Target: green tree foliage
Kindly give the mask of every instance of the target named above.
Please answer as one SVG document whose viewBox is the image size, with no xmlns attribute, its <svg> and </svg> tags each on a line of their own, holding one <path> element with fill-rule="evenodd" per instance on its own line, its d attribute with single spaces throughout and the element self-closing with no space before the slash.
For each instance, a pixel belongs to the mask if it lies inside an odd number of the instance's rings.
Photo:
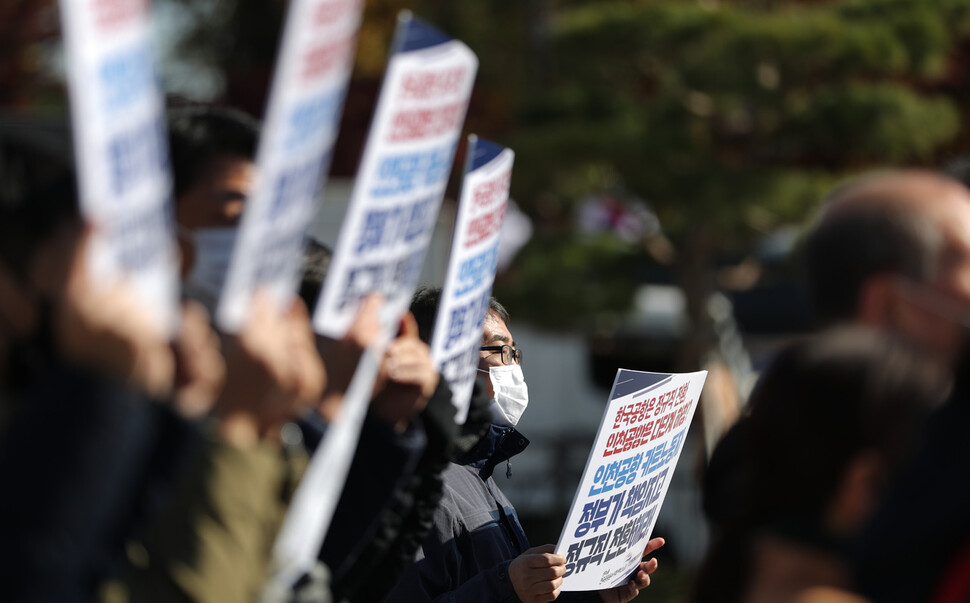
<svg viewBox="0 0 970 603">
<path fill-rule="evenodd" d="M 537 234 L 496 288 L 517 316 L 555 327 L 576 327 L 600 313 L 626 311 L 636 282 L 654 277 L 646 268 L 665 258 L 640 245 L 605 236 L 579 236 L 575 226 L 575 208 L 587 195 L 609 191 L 648 201 L 677 252 L 672 271 L 688 293 L 695 321 L 703 299 L 714 286 L 712 268 L 718 261 L 743 256 L 753 239 L 781 224 L 804 221 L 831 187 L 845 176 L 875 167 L 906 164 L 936 165 L 970 145 L 970 84 L 970 0 L 490 0 L 486 2 L 441 2 L 437 0 L 368 0 L 342 137 L 363 138 L 398 10 L 407 8 L 469 44 L 482 60 L 467 129 L 510 146 L 518 152 L 511 194 L 534 219 Z M 280 0 L 158 0 L 190 11 L 192 27 L 179 50 L 181 58 L 219 68 L 226 82 L 222 100 L 260 113 L 271 71 L 286 3 Z"/>
<path fill-rule="evenodd" d="M 576 236 L 567 217 L 580 197 L 604 185 L 595 178 L 576 178 L 594 166 L 606 166 L 630 192 L 650 202 L 680 253 L 675 269 L 698 311 L 699 299 L 714 286 L 710 271 L 720 251 L 742 253 L 752 238 L 782 223 L 804 220 L 834 183 L 849 174 L 879 166 L 938 163 L 965 134 L 961 111 L 967 88 L 962 55 L 970 38 L 970 1 L 897 0 L 808 2 L 690 2 L 682 0 L 627 1 L 555 4 L 547 28 L 553 61 L 521 99 L 509 143 L 518 151 L 514 195 L 539 218 L 539 237 L 498 290 L 519 313 L 548 324 L 574 325 L 588 308 L 582 296 L 619 303 L 629 302 L 599 293 L 602 288 L 622 288 L 636 273 L 622 272 L 632 254 L 647 262 L 640 249 L 615 250 Z M 567 261 L 570 254 L 541 242 L 551 237 L 585 249 L 590 256 L 580 267 Z M 574 291 L 575 302 L 552 310 L 541 301 L 549 291 Z"/>
</svg>

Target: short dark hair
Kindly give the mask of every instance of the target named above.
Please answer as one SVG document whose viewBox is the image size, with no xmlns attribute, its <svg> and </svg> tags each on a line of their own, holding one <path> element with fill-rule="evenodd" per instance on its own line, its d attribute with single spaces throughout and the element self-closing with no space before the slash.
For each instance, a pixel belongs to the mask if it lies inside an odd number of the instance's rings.
<svg viewBox="0 0 970 603">
<path fill-rule="evenodd" d="M 306 237 L 304 244 L 303 269 L 300 286 L 298 294 L 304 302 L 311 316 L 315 310 L 330 263 L 332 256 L 332 249 L 311 237 Z"/>
<path fill-rule="evenodd" d="M 901 468 L 918 440 L 922 424 L 945 397 L 946 383 L 939 365 L 899 338 L 887 333 L 859 327 L 843 327 L 805 339 L 783 350 L 763 375 L 751 396 L 746 414 L 734 427 L 733 463 L 720 462 L 720 469 L 733 473 L 734 494 L 722 491 L 734 500 L 720 505 L 720 523 L 760 523 L 781 517 L 820 522 L 852 457 L 864 450 L 874 450 L 885 463 L 890 475 Z"/>
<path fill-rule="evenodd" d="M 18 278 L 24 279 L 31 260 L 40 244 L 55 233 L 61 226 L 81 223 L 74 168 L 66 161 L 41 150 L 28 142 L 0 138 L 0 258 Z"/>
<path fill-rule="evenodd" d="M 853 207 L 840 208 L 834 215 L 823 218 L 805 240 L 804 257 L 808 290 L 816 316 L 822 323 L 832 323 L 851 319 L 857 311 L 860 290 L 867 279 L 878 274 L 898 274 L 922 282 L 930 281 L 935 275 L 943 243 L 942 234 L 929 218 L 912 208 L 890 203 L 861 203 Z"/>
<path fill-rule="evenodd" d="M 423 286 L 418 288 L 412 297 L 410 305 L 410 310 L 418 324 L 419 338 L 426 343 L 430 344 L 430 336 L 434 325 L 442 291 L 441 287 L 433 287 Z"/>
<path fill-rule="evenodd" d="M 740 601 L 750 582 L 756 542 L 767 536 L 823 548 L 833 541 L 832 527 L 825 524 L 827 513 L 853 460 L 862 453 L 873 451 L 885 469 L 886 482 L 899 475 L 918 441 L 925 420 L 944 396 L 946 380 L 941 378 L 941 367 L 931 359 L 890 334 L 856 327 L 844 327 L 802 340 L 782 351 L 763 375 L 749 401 L 747 412 L 728 432 L 715 449 L 704 477 L 703 506 L 715 536 L 694 584 L 694 601 Z"/>
<path fill-rule="evenodd" d="M 254 160 L 260 132 L 260 124 L 254 117 L 240 110 L 226 107 L 188 107 L 171 110 L 168 115 L 169 143 L 174 184 L 174 193 L 176 200 L 195 185 L 212 161 L 221 157 L 241 158 Z"/>
<path fill-rule="evenodd" d="M 441 287 L 422 286 L 417 289 L 411 300 L 410 310 L 415 317 L 419 331 L 419 337 L 426 343 L 430 343 L 431 332 L 434 326 L 442 290 Z M 503 305 L 494 297 L 490 295 L 488 312 L 495 314 L 508 325 L 510 321 L 510 315 Z"/>
</svg>

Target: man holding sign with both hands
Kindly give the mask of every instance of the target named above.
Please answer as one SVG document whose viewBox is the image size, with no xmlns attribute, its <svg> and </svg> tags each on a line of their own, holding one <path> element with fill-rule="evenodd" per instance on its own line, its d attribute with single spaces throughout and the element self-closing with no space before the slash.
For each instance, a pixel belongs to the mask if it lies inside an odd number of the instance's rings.
<svg viewBox="0 0 970 603">
<path fill-rule="evenodd" d="M 657 568 L 656 558 L 641 562 L 625 584 L 608 590 L 584 592 L 560 593 L 567 560 L 565 555 L 554 554 L 555 547 L 551 544 L 531 548 L 512 505 L 500 490 L 492 475 L 495 466 L 524 450 L 529 442 L 514 428 L 528 404 L 528 392 L 519 362 L 521 354 L 508 327 L 509 315 L 498 301 L 491 297 L 483 326 L 478 371 L 489 376 L 475 386 L 489 397 L 492 418 L 490 428 L 471 451 L 448 466 L 443 475 L 444 495 L 434 517 L 432 531 L 424 541 L 413 565 L 409 567 L 386 601 L 522 601 L 527 603 L 557 600 L 594 601 L 622 603 L 630 600 L 650 584 L 650 576 Z M 412 312 L 420 319 L 434 316 L 439 302 L 440 289 L 418 291 L 412 304 Z M 642 555 L 647 556 L 665 543 L 661 537 L 648 541 Z M 423 334 L 431 328 L 421 324 Z"/>
</svg>

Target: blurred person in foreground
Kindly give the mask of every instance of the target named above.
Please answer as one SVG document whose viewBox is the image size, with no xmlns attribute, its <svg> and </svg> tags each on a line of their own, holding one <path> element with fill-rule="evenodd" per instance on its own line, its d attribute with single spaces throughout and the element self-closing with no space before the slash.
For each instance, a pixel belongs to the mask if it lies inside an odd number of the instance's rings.
<svg viewBox="0 0 970 603">
<path fill-rule="evenodd" d="M 353 464 L 319 556 L 331 573 L 325 579 L 337 600 L 362 597 L 367 590 L 376 600 L 382 581 L 372 577 L 386 551 L 378 551 L 376 542 L 403 541 L 406 531 L 396 531 L 388 507 L 393 499 L 402 497 L 428 443 L 427 423 L 417 416 L 434 397 L 450 399 L 450 390 L 433 365 L 427 345 L 418 340 L 413 320 L 403 317 L 398 335 L 386 349 Z M 180 248 L 182 252 L 183 293 L 214 310 L 225 281 L 243 211 L 255 183 L 257 168 L 254 159 L 260 131 L 258 121 L 241 111 L 222 107 L 196 107 L 173 110 L 168 116 Z M 321 396 L 295 419 L 299 443 L 290 452 L 295 478 L 303 474 L 305 454 L 314 452 L 337 415 L 362 353 L 376 337 L 376 331 L 361 339 L 353 329 L 341 341 L 315 336 L 317 348 L 326 366 L 328 381 Z M 330 251 L 308 238 L 300 296 L 312 314 L 328 267 Z M 376 315 L 375 297 L 362 304 L 362 315 Z M 455 431 L 455 426 L 439 421 L 445 431 Z"/>
<path fill-rule="evenodd" d="M 214 313 L 229 267 L 245 203 L 252 191 L 257 173 L 255 159 L 261 126 L 255 118 L 239 110 L 223 107 L 187 107 L 169 111 L 169 144 L 174 183 L 175 215 L 182 261 L 183 292 L 187 297 L 200 301 L 210 313 Z"/>
<path fill-rule="evenodd" d="M 966 480 L 966 469 L 970 460 L 970 334 L 966 325 L 954 329 L 964 337 L 964 349 L 957 363 L 952 391 L 947 401 L 931 418 L 922 440 L 922 444 L 911 465 L 886 496 L 884 501 L 863 530 L 855 551 L 854 576 L 860 592 L 876 603 L 900 601 L 930 601 L 934 603 L 959 603 L 970 601 L 970 500 L 970 480 Z"/>
<path fill-rule="evenodd" d="M 963 324 L 970 314 L 970 191 L 953 178 L 926 170 L 899 170 L 869 174 L 850 181 L 830 194 L 817 221 L 805 241 L 803 252 L 809 294 L 820 326 L 855 324 L 891 332 L 917 345 L 943 366 L 952 369 L 963 338 Z M 736 490 L 730 467 L 738 466 L 732 457 L 738 445 L 736 431 L 732 429 L 725 434 L 713 453 L 704 480 L 704 509 L 716 528 L 732 511 Z"/>
<path fill-rule="evenodd" d="M 955 592 L 970 598 L 970 564 L 960 565 L 961 556 L 969 558 L 970 523 L 965 510 L 970 504 L 970 490 L 961 476 L 970 455 L 965 434 L 970 425 L 966 387 L 968 328 L 970 324 L 970 193 L 959 181 L 934 172 L 906 170 L 860 178 L 834 193 L 805 250 L 818 308 L 833 317 L 850 313 L 860 322 L 892 330 L 918 344 L 953 371 L 954 390 L 948 402 L 932 417 L 916 460 L 863 531 L 856 554 L 856 579 L 863 593 L 878 601 L 925 600 Z M 904 556 L 906 570 L 889 583 L 884 578 Z"/>
<path fill-rule="evenodd" d="M 942 174 L 926 170 L 900 170 L 865 175 L 842 186 L 828 197 L 820 219 L 808 236 L 804 250 L 810 296 L 821 324 L 856 323 L 894 332 L 911 341 L 948 366 L 954 366 L 964 340 L 963 327 L 970 315 L 970 191 L 958 181 Z"/>
<path fill-rule="evenodd" d="M 922 434 L 926 419 L 946 394 L 946 380 L 938 364 L 895 336 L 857 327 L 845 327 L 809 338 L 782 351 L 764 374 L 753 392 L 746 414 L 735 426 L 738 447 L 735 451 L 733 514 L 721 524 L 721 532 L 709 551 L 695 588 L 694 601 L 776 603 L 796 600 L 812 588 L 827 587 L 830 596 L 854 590 L 850 559 L 856 538 L 891 483 L 907 463 Z M 882 578 L 891 585 L 897 578 L 886 575 Z M 826 600 L 818 590 L 815 600 Z"/>
<path fill-rule="evenodd" d="M 509 314 L 497 300 L 491 297 L 484 320 L 478 371 L 490 377 L 480 388 L 490 400 L 491 426 L 469 451 L 448 465 L 443 474 L 443 496 L 433 516 L 433 526 L 416 557 L 389 595 L 386 601 L 509 601 L 538 602 L 558 599 L 623 602 L 631 600 L 650 583 L 650 574 L 658 567 L 655 559 L 640 563 L 627 583 L 614 589 L 595 592 L 559 593 L 567 559 L 554 553 L 552 544 L 531 548 L 513 507 L 491 476 L 496 466 L 523 451 L 529 442 L 514 428 L 528 404 L 528 390 L 519 364 L 520 352 L 508 327 Z M 429 340 L 441 294 L 440 289 L 421 289 L 412 298 L 412 311 L 418 321 L 419 330 L 425 341 Z M 663 545 L 663 539 L 654 538 L 646 545 L 645 556 Z"/>
<path fill-rule="evenodd" d="M 154 328 L 125 285 L 95 286 L 87 276 L 84 256 L 89 234 L 79 215 L 72 168 L 34 149 L 29 144 L 4 141 L 0 145 L 0 298 L 0 476 L 6 487 L 0 502 L 0 572 L 7 597 L 13 600 L 87 600 L 97 583 L 118 571 L 120 543 L 142 518 L 147 491 L 155 487 L 153 473 L 168 473 L 167 458 L 156 458 L 155 443 L 181 436 L 183 423 L 172 405 L 147 402 L 181 396 L 175 388 L 178 344 L 173 350 Z M 212 357 L 212 339 L 194 307 L 187 307 L 180 340 L 193 342 L 184 351 L 201 351 L 207 360 L 190 359 L 189 364 L 203 364 Z M 199 392 L 207 405 L 221 384 L 219 357 Z"/>
<path fill-rule="evenodd" d="M 90 281 L 85 263 L 88 234 L 79 214 L 72 170 L 66 166 L 57 175 L 47 173 L 51 158 L 3 145 L 0 175 L 3 192 L 0 223 L 0 357 L 4 359 L 0 386 L 0 477 L 7 487 L 0 501 L 0 568 L 7 601 L 87 601 L 99 594 L 110 600 L 151 600 L 241 600 L 252 598 L 259 571 L 240 581 L 235 574 L 251 559 L 269 555 L 264 541 L 274 520 L 271 503 L 283 495 L 258 448 L 261 441 L 273 442 L 278 424 L 301 404 L 319 396 L 324 374 L 307 333 L 308 318 L 298 305 L 281 317 L 258 299 L 253 319 L 238 336 L 226 340 L 225 363 L 203 310 L 194 304 L 184 305 L 179 336 L 172 345 L 158 332 L 124 281 L 109 285 Z M 208 414 L 218 418 L 200 426 L 189 420 Z M 221 389 L 224 371 L 233 385 Z"/>
<path fill-rule="evenodd" d="M 804 247 L 810 296 L 822 325 L 856 323 L 893 333 L 916 345 L 942 368 L 944 384 L 960 377 L 959 358 L 967 339 L 967 320 L 970 315 L 970 193 L 959 181 L 934 171 L 908 169 L 874 173 L 854 179 L 831 194 Z M 877 597 L 879 587 L 894 591 L 883 600 L 924 600 L 928 597 L 897 597 L 898 575 L 890 586 L 882 577 L 907 556 L 905 581 L 927 591 L 957 547 L 970 495 L 949 465 L 968 461 L 968 452 L 955 452 L 963 440 L 952 430 L 963 423 L 961 405 L 950 402 L 938 410 L 921 439 L 925 442 L 916 467 L 905 472 L 860 535 L 856 561 L 856 582 L 866 593 Z M 716 532 L 722 532 L 737 511 L 740 437 L 738 429 L 730 429 L 715 449 L 704 478 L 704 509 Z M 929 544 L 914 557 L 910 548 L 917 541 Z M 926 511 L 921 522 L 913 519 L 919 511 Z M 906 526 L 906 538 L 901 538 L 900 526 Z"/>
</svg>

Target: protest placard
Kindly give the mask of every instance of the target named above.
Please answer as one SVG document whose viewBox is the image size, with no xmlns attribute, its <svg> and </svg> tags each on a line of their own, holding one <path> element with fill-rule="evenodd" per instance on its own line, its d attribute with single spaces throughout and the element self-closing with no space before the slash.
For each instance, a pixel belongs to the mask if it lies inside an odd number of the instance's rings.
<svg viewBox="0 0 970 603">
<path fill-rule="evenodd" d="M 347 212 L 314 317 L 315 331 L 334 338 L 344 335 L 364 295 L 377 292 L 386 297 L 380 322 L 390 336 L 410 302 L 439 211 L 474 82 L 478 60 L 462 42 L 453 39 L 405 13 L 395 37 L 395 51 L 391 57 Z"/>
<path fill-rule="evenodd" d="M 315 201 L 328 169 L 350 73 L 363 4 L 362 0 L 298 0 L 290 5 L 258 150 L 256 186 L 246 204 L 232 259 L 217 309 L 217 322 L 224 331 L 235 332 L 245 323 L 254 288 L 264 288 L 281 307 L 292 299 L 301 273 L 305 234 L 316 210 Z"/>
<path fill-rule="evenodd" d="M 274 575 L 264 598 L 270 599 L 284 590 L 314 565 L 349 470 L 384 349 L 392 337 L 412 295 L 446 185 L 474 79 L 478 59 L 466 46 L 406 14 L 399 19 L 391 56 L 357 181 L 313 321 L 318 334 L 341 338 L 356 313 L 361 298 L 371 292 L 383 293 L 386 299 L 381 317 L 383 330 L 379 342 L 367 351 L 356 371 L 336 420 L 331 424 L 296 492 L 274 548 Z"/>
<path fill-rule="evenodd" d="M 178 276 L 171 199 L 172 185 L 169 164 L 163 99 L 153 60 L 148 7 L 146 0 L 64 0 L 60 2 L 68 69 L 68 79 L 81 211 L 93 227 L 87 265 L 94 281 L 103 285 L 122 279 L 130 284 L 148 319 L 162 333 L 173 335 L 178 319 Z"/>
<path fill-rule="evenodd" d="M 638 565 L 657 519 L 685 440 L 706 376 L 706 371 L 684 374 L 661 374 L 619 369 L 609 400 L 584 472 L 555 551 L 567 557 L 562 591 L 575 591 L 609 589 L 626 583 Z"/>
<path fill-rule="evenodd" d="M 514 154 L 511 150 L 491 142 L 470 136 L 466 168 L 447 273 L 440 299 L 431 342 L 432 355 L 442 376 L 447 380 L 452 390 L 457 423 L 464 424 L 475 379 L 484 320 L 488 307 L 498 258 L 499 238 L 508 200 Z"/>
</svg>

